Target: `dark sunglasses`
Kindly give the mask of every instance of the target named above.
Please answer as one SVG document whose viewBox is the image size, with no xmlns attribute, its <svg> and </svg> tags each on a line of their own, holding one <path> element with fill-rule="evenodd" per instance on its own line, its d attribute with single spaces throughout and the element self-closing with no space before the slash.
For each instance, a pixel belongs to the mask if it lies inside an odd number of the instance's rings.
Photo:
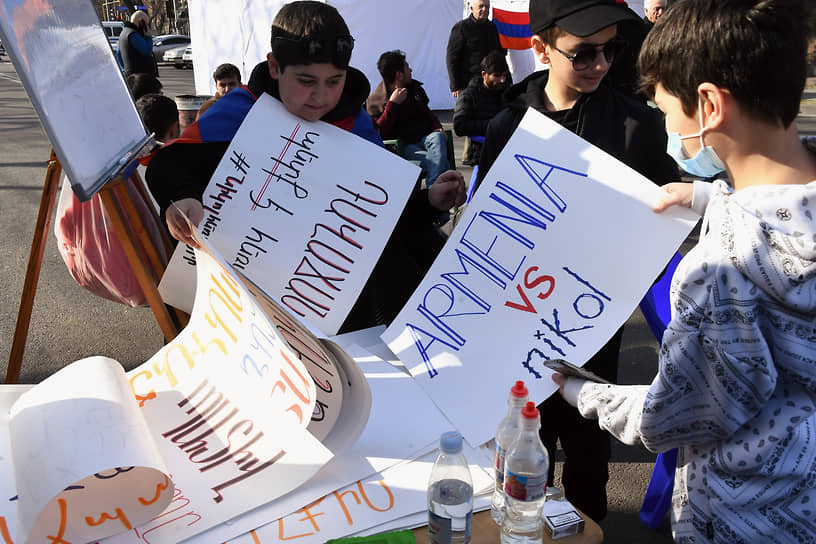
<svg viewBox="0 0 816 544">
<path fill-rule="evenodd" d="M 602 53 L 605 59 L 608 63 L 612 63 L 616 56 L 625 48 L 626 42 L 619 39 L 613 39 L 601 45 L 580 48 L 575 54 L 571 55 L 552 45 L 552 48 L 559 52 L 566 58 L 570 60 L 575 71 L 581 71 L 590 67 L 596 60 L 599 53 Z"/>
<path fill-rule="evenodd" d="M 318 36 L 308 36 L 298 39 L 294 39 L 283 36 L 278 36 L 272 39 L 273 48 L 280 47 L 290 50 L 295 49 L 304 55 L 310 58 L 345 58 L 347 62 L 351 55 L 354 45 L 354 38 L 350 35 L 342 35 L 332 38 L 326 38 Z"/>
</svg>

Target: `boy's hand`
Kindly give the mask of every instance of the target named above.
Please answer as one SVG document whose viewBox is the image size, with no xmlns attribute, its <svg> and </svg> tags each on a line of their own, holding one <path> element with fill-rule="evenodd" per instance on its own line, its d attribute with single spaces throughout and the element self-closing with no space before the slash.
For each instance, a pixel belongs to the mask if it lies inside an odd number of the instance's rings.
<svg viewBox="0 0 816 544">
<path fill-rule="evenodd" d="M 557 372 L 556 372 L 551 375 L 553 381 L 559 386 L 559 392 L 564 399 L 573 407 L 577 407 L 578 397 L 584 384 L 589 383 L 588 381 L 573 377 L 568 377 Z"/>
<path fill-rule="evenodd" d="M 188 198 L 172 203 L 166 212 L 166 220 L 169 232 L 176 239 L 180 242 L 187 244 L 198 249 L 199 246 L 192 236 L 192 232 L 186 218 L 196 225 L 203 219 L 204 213 L 203 207 L 201 202 L 193 198 Z"/>
<path fill-rule="evenodd" d="M 563 388 L 566 383 L 567 377 L 557 372 L 554 372 L 551 377 L 554 382 L 559 386 L 559 393 L 563 395 Z"/>
<path fill-rule="evenodd" d="M 462 174 L 454 170 L 449 170 L 440 175 L 429 189 L 428 195 L 429 203 L 435 208 L 441 211 L 449 211 L 453 206 L 458 206 L 464 203 L 466 196 L 465 183 Z"/>
<path fill-rule="evenodd" d="M 396 88 L 392 93 L 389 99 L 392 102 L 399 104 L 403 103 L 407 98 L 407 90 L 404 88 Z"/>
<path fill-rule="evenodd" d="M 656 212 L 662 212 L 672 205 L 684 206 L 690 208 L 692 203 L 693 189 L 693 184 L 684 182 L 673 182 L 667 184 L 662 187 L 666 195 L 661 198 L 654 204 L 653 209 Z"/>
</svg>

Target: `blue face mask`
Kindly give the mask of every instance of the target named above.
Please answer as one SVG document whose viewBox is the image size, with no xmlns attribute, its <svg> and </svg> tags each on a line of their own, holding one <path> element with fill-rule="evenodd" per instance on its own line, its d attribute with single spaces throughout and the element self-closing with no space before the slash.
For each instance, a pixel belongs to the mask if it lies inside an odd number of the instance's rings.
<svg viewBox="0 0 816 544">
<path fill-rule="evenodd" d="M 698 110 L 700 113 L 700 124 L 701 128 L 699 132 L 694 134 L 683 136 L 676 132 L 668 132 L 667 153 L 673 158 L 680 168 L 692 175 L 706 178 L 714 176 L 725 169 L 725 166 L 712 147 L 704 145 L 702 137 L 705 128 L 702 122 L 702 104 L 698 101 Z M 682 140 L 696 137 L 700 138 L 701 149 L 697 152 L 693 158 L 687 158 L 682 147 Z"/>
</svg>

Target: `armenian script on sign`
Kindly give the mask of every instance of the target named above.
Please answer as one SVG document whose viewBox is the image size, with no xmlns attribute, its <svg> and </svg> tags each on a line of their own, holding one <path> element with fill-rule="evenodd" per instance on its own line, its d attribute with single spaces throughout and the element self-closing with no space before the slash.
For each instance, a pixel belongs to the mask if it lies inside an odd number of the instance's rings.
<svg viewBox="0 0 816 544">
<path fill-rule="evenodd" d="M 529 110 L 483 182 L 429 274 L 382 337 L 472 445 L 489 440 L 505 409 L 505 389 L 516 380 L 525 380 L 533 400 L 542 401 L 556 390 L 542 361 L 559 358 L 581 365 L 602 346 L 631 313 L 657 275 L 696 222 L 696 215 L 688 210 L 675 209 L 656 215 L 651 208 L 661 190 L 643 177 L 534 110 Z"/>
<path fill-rule="evenodd" d="M 264 94 L 251 110 L 225 154 L 203 195 L 204 217 L 199 227 L 202 233 L 235 269 L 239 270 L 294 313 L 327 334 L 336 333 L 359 294 L 393 230 L 417 178 L 419 168 L 359 137 L 324 122 L 309 123 L 289 114 L 278 101 Z M 195 257 L 190 247 L 178 246 L 159 289 L 167 302 L 189 311 Z"/>
</svg>

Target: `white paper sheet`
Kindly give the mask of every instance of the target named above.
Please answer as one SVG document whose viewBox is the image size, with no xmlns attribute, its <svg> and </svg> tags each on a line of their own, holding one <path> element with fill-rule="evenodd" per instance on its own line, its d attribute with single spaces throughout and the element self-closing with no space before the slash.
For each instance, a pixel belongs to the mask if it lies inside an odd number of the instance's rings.
<svg viewBox="0 0 816 544">
<path fill-rule="evenodd" d="M 359 295 L 390 236 L 419 174 L 416 166 L 358 136 L 324 122 L 308 122 L 289 113 L 279 101 L 264 93 L 255 103 L 228 148 L 203 195 L 204 217 L 198 227 L 224 259 L 294 313 L 328 335 L 336 333 Z M 161 281 L 160 291 L 166 303 L 186 309 L 195 266 L 188 247 L 179 244 Z"/>
<path fill-rule="evenodd" d="M 427 486 L 433 462 L 438 454 L 438 449 L 418 459 L 392 467 L 378 474 L 335 491 L 290 515 L 230 541 L 230 544 L 269 544 L 286 542 L 296 538 L 299 544 L 320 544 L 329 539 L 352 535 L 372 527 L 378 527 L 421 511 L 424 520 L 416 525 L 427 523 Z M 474 488 L 482 489 L 492 485 L 492 475 L 487 475 L 491 466 L 484 467 L 476 463 L 483 458 L 465 444 L 464 453 L 469 462 Z M 485 501 L 481 500 L 478 506 L 483 507 Z"/>
<path fill-rule="evenodd" d="M 410 377 L 357 346 L 351 345 L 346 350 L 361 367 L 368 381 L 372 396 L 371 412 L 365 428 L 356 443 L 345 452 L 336 456 L 313 478 L 288 495 L 236 518 L 228 525 L 222 525 L 189 540 L 187 544 L 204 544 L 226 540 L 249 530 L 272 522 L 337 489 L 394 465 L 400 464 L 437 446 L 440 434 L 451 427 L 427 396 Z"/>
<path fill-rule="evenodd" d="M 557 389 L 541 360 L 559 357 L 582 366 L 628 317 L 699 218 L 692 211 L 675 207 L 659 215 L 651 210 L 662 190 L 634 171 L 533 109 L 529 109 L 483 182 L 429 273 L 382 338 L 471 445 L 489 441 L 506 409 L 507 391 L 516 380 L 524 380 L 534 401 L 541 402 Z"/>
</svg>

